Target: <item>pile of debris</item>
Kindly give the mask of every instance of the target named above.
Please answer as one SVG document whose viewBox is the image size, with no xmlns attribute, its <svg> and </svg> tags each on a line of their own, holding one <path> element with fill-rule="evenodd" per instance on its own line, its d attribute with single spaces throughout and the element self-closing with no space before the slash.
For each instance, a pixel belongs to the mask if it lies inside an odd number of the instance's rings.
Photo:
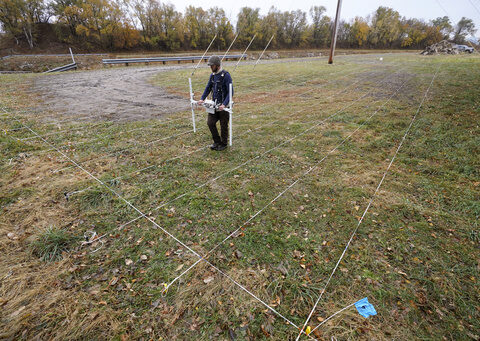
<svg viewBox="0 0 480 341">
<path fill-rule="evenodd" d="M 446 54 L 459 54 L 459 51 L 456 44 L 446 41 L 448 40 L 443 40 L 440 42 L 427 47 L 421 54 L 422 55 Z"/>
</svg>

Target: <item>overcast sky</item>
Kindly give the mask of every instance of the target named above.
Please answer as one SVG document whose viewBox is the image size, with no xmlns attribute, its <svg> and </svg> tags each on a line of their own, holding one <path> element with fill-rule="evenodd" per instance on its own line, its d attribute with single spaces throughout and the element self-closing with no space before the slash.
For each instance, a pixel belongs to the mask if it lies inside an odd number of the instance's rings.
<svg viewBox="0 0 480 341">
<path fill-rule="evenodd" d="M 480 0 L 343 0 L 342 15 L 343 19 L 349 19 L 359 15 L 364 16 L 370 14 L 380 6 L 387 6 L 399 11 L 402 16 L 420 18 L 427 20 L 442 16 L 448 15 L 455 24 L 463 15 L 475 21 L 476 28 L 480 28 Z M 327 9 L 327 14 L 333 18 L 336 8 L 337 0 L 302 0 L 298 1 L 292 0 L 209 0 L 166 0 L 175 5 L 176 9 L 183 12 L 188 5 L 192 5 L 196 7 L 201 7 L 205 9 L 216 6 L 221 7 L 225 10 L 227 16 L 236 22 L 236 16 L 240 8 L 246 6 L 256 8 L 260 8 L 262 14 L 266 14 L 269 8 L 273 5 L 278 9 L 284 11 L 288 10 L 301 9 L 307 12 L 313 5 L 324 5 Z M 480 36 L 480 29 L 475 35 Z"/>
</svg>

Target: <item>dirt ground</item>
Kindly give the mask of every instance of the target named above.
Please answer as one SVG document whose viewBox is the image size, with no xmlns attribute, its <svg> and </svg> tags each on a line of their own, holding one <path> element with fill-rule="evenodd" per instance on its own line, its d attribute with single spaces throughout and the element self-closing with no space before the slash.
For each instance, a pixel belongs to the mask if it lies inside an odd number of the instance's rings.
<svg viewBox="0 0 480 341">
<path fill-rule="evenodd" d="M 75 117 L 88 115 L 92 121 L 100 119 L 107 120 L 119 120 L 134 121 L 151 119 L 189 109 L 188 92 L 188 83 L 185 79 L 185 96 L 180 96 L 169 93 L 164 89 L 154 86 L 149 80 L 158 73 L 178 69 L 192 69 L 192 64 L 137 67 L 115 67 L 98 70 L 94 70 L 60 73 L 42 76 L 36 79 L 34 90 L 42 95 L 43 103 L 40 104 L 40 110 L 51 110 L 69 116 Z M 285 60 L 269 60 L 262 63 L 271 63 L 286 62 Z M 233 68 L 233 63 L 225 63 L 226 68 Z M 247 61 L 243 63 L 250 64 L 254 62 Z M 198 92 L 204 89 L 194 89 Z"/>
<path fill-rule="evenodd" d="M 66 73 L 45 76 L 37 79 L 35 86 L 35 90 L 43 94 L 44 104 L 54 111 L 63 113 L 67 115 L 92 115 L 94 119 L 102 119 L 117 120 L 125 118 L 129 120 L 144 120 L 188 109 L 189 104 L 187 99 L 169 94 L 164 90 L 154 86 L 149 82 L 149 78 L 160 72 L 173 69 L 170 67 L 146 67 L 142 68 L 132 67 L 130 68 L 115 68 L 91 71 Z"/>
</svg>

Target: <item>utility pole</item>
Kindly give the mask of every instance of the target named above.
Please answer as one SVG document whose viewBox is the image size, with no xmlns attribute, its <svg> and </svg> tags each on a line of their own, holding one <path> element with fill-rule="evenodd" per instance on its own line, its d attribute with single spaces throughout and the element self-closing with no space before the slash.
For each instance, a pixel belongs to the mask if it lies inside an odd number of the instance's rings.
<svg viewBox="0 0 480 341">
<path fill-rule="evenodd" d="M 332 35 L 331 49 L 328 64 L 332 64 L 333 62 L 333 58 L 335 50 L 336 43 L 337 37 L 337 32 L 340 19 L 342 0 L 338 0 L 336 15 Z"/>
</svg>

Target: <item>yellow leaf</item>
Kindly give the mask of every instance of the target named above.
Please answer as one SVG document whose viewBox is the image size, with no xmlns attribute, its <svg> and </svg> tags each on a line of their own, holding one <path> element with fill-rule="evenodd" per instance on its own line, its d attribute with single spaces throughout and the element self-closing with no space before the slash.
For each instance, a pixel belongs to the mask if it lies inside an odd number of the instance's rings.
<svg viewBox="0 0 480 341">
<path fill-rule="evenodd" d="M 311 332 L 311 327 L 309 326 L 308 325 L 305 331 L 305 332 L 308 336 Z"/>
</svg>

